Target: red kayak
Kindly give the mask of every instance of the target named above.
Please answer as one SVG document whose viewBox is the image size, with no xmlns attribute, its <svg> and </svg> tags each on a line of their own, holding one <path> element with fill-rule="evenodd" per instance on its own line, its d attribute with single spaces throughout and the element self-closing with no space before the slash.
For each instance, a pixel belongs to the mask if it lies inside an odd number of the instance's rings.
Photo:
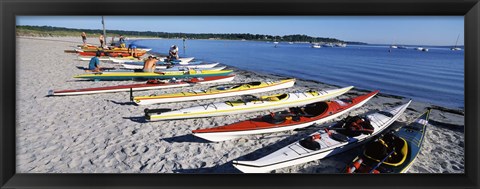
<svg viewBox="0 0 480 189">
<path fill-rule="evenodd" d="M 291 108 L 287 111 L 276 112 L 249 120 L 243 121 L 228 125 L 205 129 L 193 130 L 192 132 L 195 136 L 203 138 L 207 140 L 216 142 L 233 139 L 247 135 L 260 134 L 284 131 L 307 127 L 313 124 L 318 124 L 326 122 L 335 118 L 363 105 L 370 99 L 374 97 L 379 92 L 378 90 L 355 98 L 313 103 L 302 107 L 297 107 Z"/>
<path fill-rule="evenodd" d="M 115 92 L 128 91 L 132 90 L 133 91 L 146 90 L 168 88 L 177 87 L 190 86 L 193 84 L 203 84 L 224 82 L 228 82 L 234 80 L 234 75 L 230 75 L 228 76 L 216 76 L 200 78 L 191 78 L 183 80 L 171 81 L 172 80 L 167 81 L 151 80 L 147 81 L 147 83 L 141 84 L 122 85 L 102 87 L 92 88 L 79 89 L 69 90 L 49 90 L 48 96 L 59 96 L 76 95 L 89 94 L 104 93 Z"/>
<path fill-rule="evenodd" d="M 131 56 L 131 54 L 126 52 L 110 52 L 112 53 L 106 52 L 101 52 L 101 56 L 118 57 L 124 57 Z M 78 55 L 83 56 L 96 56 L 96 52 L 78 52 Z M 147 52 L 137 52 L 137 56 L 142 56 Z"/>
</svg>

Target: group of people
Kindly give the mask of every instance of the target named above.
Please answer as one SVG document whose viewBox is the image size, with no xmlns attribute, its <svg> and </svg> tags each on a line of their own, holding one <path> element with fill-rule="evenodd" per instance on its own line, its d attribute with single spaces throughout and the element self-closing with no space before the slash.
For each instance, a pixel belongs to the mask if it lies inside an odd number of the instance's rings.
<svg viewBox="0 0 480 189">
<path fill-rule="evenodd" d="M 101 67 L 100 66 L 100 62 L 99 58 L 102 54 L 102 52 L 101 51 L 97 51 L 95 56 L 91 58 L 87 72 L 101 72 L 103 68 Z M 142 69 L 143 72 L 155 72 L 157 62 L 159 61 L 159 58 L 155 56 L 150 56 L 144 61 L 144 65 Z M 178 47 L 176 45 L 172 45 L 170 48 L 169 53 L 166 60 L 168 62 L 179 59 L 178 51 Z M 136 47 L 132 45 L 130 45 L 128 50 L 132 49 L 132 53 L 134 50 L 136 53 Z"/>
<path fill-rule="evenodd" d="M 100 67 L 100 62 L 99 58 L 102 54 L 102 52 L 101 51 L 97 51 L 95 56 L 90 59 L 89 66 L 87 72 L 98 72 L 102 71 L 103 67 Z M 142 71 L 145 72 L 154 72 L 156 68 L 156 64 L 159 60 L 159 58 L 154 56 L 150 56 L 144 61 L 144 65 Z M 166 63 L 179 59 L 179 50 L 177 46 L 176 45 L 172 45 L 169 50 L 169 53 L 166 59 Z M 133 57 L 137 57 L 137 49 L 135 45 L 131 44 L 128 47 L 128 51 Z M 124 35 L 120 35 L 119 38 L 120 48 L 126 48 L 125 39 Z M 105 39 L 103 35 L 99 36 L 100 47 L 104 48 L 105 46 Z M 81 37 L 82 37 L 83 45 L 86 46 L 87 44 L 87 37 L 85 32 L 82 32 Z M 112 45 L 113 43 L 114 37 L 112 37 Z"/>
<path fill-rule="evenodd" d="M 119 41 L 120 45 L 118 45 L 122 48 L 126 48 L 125 39 L 126 38 L 122 35 L 119 36 Z M 102 48 L 106 47 L 105 39 L 106 38 L 102 35 L 99 36 L 100 47 Z M 85 32 L 82 32 L 81 37 L 82 37 L 83 45 L 84 46 L 88 45 L 87 44 L 87 36 Z M 110 44 L 114 45 L 115 44 L 114 42 L 115 36 L 112 37 L 112 43 Z"/>
<path fill-rule="evenodd" d="M 159 58 L 154 56 L 150 56 L 144 61 L 143 72 L 155 72 L 156 66 L 156 64 L 159 60 Z M 178 48 L 176 45 L 172 45 L 170 48 L 169 53 L 166 60 L 167 63 L 172 61 L 174 60 L 178 60 L 179 58 L 178 52 Z"/>
</svg>

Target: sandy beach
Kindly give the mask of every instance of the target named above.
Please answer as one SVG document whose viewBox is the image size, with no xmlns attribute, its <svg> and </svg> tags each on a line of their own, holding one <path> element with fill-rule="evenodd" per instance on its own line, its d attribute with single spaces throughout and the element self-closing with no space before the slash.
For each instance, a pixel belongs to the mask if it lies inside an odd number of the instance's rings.
<svg viewBox="0 0 480 189">
<path fill-rule="evenodd" d="M 191 135 L 191 130 L 224 125 L 268 114 L 268 111 L 217 117 L 169 121 L 146 122 L 143 114 L 144 108 L 183 108 L 213 102 L 220 102 L 239 98 L 234 97 L 197 101 L 140 106 L 133 105 L 130 101 L 128 92 L 56 97 L 47 97 L 48 90 L 71 89 L 138 83 L 144 82 L 122 81 L 82 81 L 72 76 L 85 73 L 76 66 L 88 67 L 88 61 L 77 60 L 75 54 L 63 52 L 72 49 L 81 42 L 80 37 L 17 37 L 16 71 L 17 117 L 16 132 L 17 136 L 16 173 L 241 173 L 231 165 L 232 160 L 253 160 L 262 157 L 315 131 L 333 123 L 330 122 L 305 128 L 301 130 L 250 136 L 225 142 L 213 143 Z M 429 107 L 433 108 L 422 150 L 408 173 L 464 173 L 464 111 L 441 107 L 427 103 L 413 101 L 407 110 L 390 128 L 398 128 L 412 121 Z M 328 158 L 273 171 L 277 173 L 339 173 L 362 149 L 357 148 Z M 379 94 L 361 107 L 334 120 L 339 120 L 349 115 L 363 114 L 371 110 L 381 110 L 409 100 L 398 96 Z M 227 67 L 234 70 L 235 76 L 234 83 L 257 81 L 274 81 L 285 77 L 241 70 L 234 67 Z M 298 80 L 293 88 L 255 94 L 256 96 L 314 89 L 332 89 L 341 87 L 318 82 Z M 199 85 L 194 87 L 134 92 L 135 96 L 175 92 L 205 88 L 210 85 Z M 354 89 L 339 98 L 353 97 L 369 92 Z M 103 63 L 104 67 L 114 67 L 119 65 Z"/>
</svg>

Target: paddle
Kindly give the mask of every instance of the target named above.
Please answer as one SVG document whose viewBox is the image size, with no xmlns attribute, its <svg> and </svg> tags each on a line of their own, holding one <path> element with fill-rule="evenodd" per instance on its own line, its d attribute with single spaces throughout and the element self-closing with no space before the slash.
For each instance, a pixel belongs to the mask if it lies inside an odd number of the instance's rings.
<svg viewBox="0 0 480 189">
<path fill-rule="evenodd" d="M 379 167 L 382 163 L 386 161 L 386 159 L 392 155 L 395 151 L 395 148 L 393 148 L 393 150 L 383 159 L 381 160 L 383 161 L 381 161 L 369 171 L 369 173 L 373 173 L 374 170 Z"/>
</svg>

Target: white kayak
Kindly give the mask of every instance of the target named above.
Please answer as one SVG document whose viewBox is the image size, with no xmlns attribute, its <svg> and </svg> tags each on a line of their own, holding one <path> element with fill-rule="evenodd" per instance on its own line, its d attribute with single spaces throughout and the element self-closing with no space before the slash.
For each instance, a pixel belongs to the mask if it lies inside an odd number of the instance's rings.
<svg viewBox="0 0 480 189">
<path fill-rule="evenodd" d="M 221 70 L 225 68 L 226 67 L 223 67 L 213 68 L 220 63 L 207 63 L 209 64 L 204 64 L 186 65 L 174 65 L 173 67 L 169 68 L 167 68 L 167 65 L 157 64 L 156 66 L 156 70 L 169 70 L 167 69 L 174 70 L 184 70 L 189 68 L 192 69 L 211 70 Z M 122 64 L 122 66 L 126 69 L 143 69 L 143 65 L 131 64 Z"/>
<path fill-rule="evenodd" d="M 89 61 L 95 56 L 77 56 L 78 60 L 85 61 Z M 110 57 L 100 57 L 99 60 L 102 61 L 110 61 Z"/>
<path fill-rule="evenodd" d="M 192 90 L 178 93 L 162 94 L 158 95 L 138 96 L 133 98 L 133 101 L 138 105 L 146 105 L 162 103 L 166 103 L 187 101 L 208 99 L 251 94 L 276 90 L 292 87 L 295 83 L 295 79 L 288 79 L 272 82 L 254 82 L 238 84 L 230 85 L 223 85 L 211 87 L 205 90 Z"/>
<path fill-rule="evenodd" d="M 406 103 L 387 110 L 368 114 L 364 118 L 357 117 L 349 117 L 324 130 L 320 130 L 312 134 L 307 137 L 280 149 L 268 155 L 254 161 L 233 161 L 233 166 L 241 171 L 245 173 L 265 173 L 273 170 L 304 163 L 320 159 L 340 153 L 348 150 L 359 145 L 383 131 L 402 115 L 411 102 L 411 100 Z"/>
<path fill-rule="evenodd" d="M 330 99 L 343 94 L 350 90 L 353 86 L 343 88 L 327 90 L 286 93 L 268 96 L 263 96 L 259 98 L 250 95 L 243 99 L 232 101 L 213 103 L 176 110 L 164 109 L 145 109 L 145 116 L 147 120 L 152 121 L 161 120 L 182 119 L 189 118 L 208 117 L 226 115 L 259 111 L 285 108 L 299 106 Z"/>
<path fill-rule="evenodd" d="M 114 63 L 118 63 L 122 64 L 126 62 L 131 62 L 133 60 L 137 60 L 139 59 L 125 58 L 120 58 L 114 57 L 110 57 L 110 60 L 114 62 Z M 186 58 L 179 58 L 179 64 L 187 64 L 195 58 L 193 57 L 190 57 Z M 165 61 L 166 59 L 166 57 L 158 57 L 160 58 L 159 61 Z"/>
</svg>

